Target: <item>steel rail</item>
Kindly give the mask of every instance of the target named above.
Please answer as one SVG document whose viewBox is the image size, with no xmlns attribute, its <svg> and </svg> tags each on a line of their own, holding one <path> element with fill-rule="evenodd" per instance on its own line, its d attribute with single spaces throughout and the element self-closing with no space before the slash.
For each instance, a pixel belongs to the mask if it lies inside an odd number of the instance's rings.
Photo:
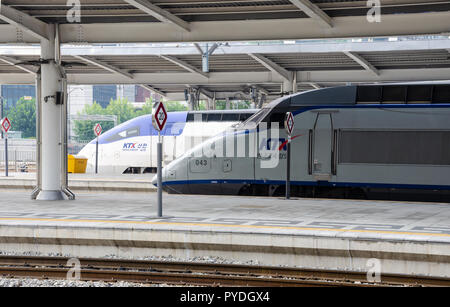
<svg viewBox="0 0 450 307">
<path fill-rule="evenodd" d="M 82 280 L 129 281 L 147 283 L 157 283 L 235 286 L 367 286 L 450 286 L 450 279 L 418 276 L 382 274 L 380 283 L 372 283 L 367 281 L 367 276 L 365 272 L 357 272 L 277 267 L 245 265 L 219 264 L 183 262 L 110 259 L 86 259 L 80 259 Z M 66 278 L 66 274 L 72 267 L 67 265 L 69 258 L 59 257 L 0 256 L 0 275 L 11 277 L 59 278 Z"/>
</svg>

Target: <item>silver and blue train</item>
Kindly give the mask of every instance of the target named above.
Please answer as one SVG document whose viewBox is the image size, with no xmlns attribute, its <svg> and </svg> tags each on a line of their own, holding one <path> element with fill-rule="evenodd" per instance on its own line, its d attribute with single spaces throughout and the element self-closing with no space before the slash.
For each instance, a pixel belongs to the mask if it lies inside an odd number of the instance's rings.
<svg viewBox="0 0 450 307">
<path fill-rule="evenodd" d="M 156 173 L 157 161 L 156 145 L 158 140 L 158 132 L 153 128 L 151 115 L 144 115 L 126 122 L 106 132 L 99 137 L 99 153 L 98 166 L 100 174 L 147 173 Z M 246 120 L 256 112 L 256 110 L 230 110 L 228 111 L 205 111 L 183 112 L 169 112 L 166 127 L 161 133 L 164 144 L 164 165 L 179 157 L 192 147 L 221 132 L 227 128 Z M 88 159 L 87 170 L 88 174 L 95 171 L 96 140 L 92 140 L 77 155 Z"/>
<path fill-rule="evenodd" d="M 291 175 L 292 193 L 299 196 L 403 199 L 405 195 L 413 199 L 448 201 L 450 194 L 450 84 L 396 84 L 388 85 L 347 86 L 314 90 L 283 97 L 272 102 L 244 122 L 196 146 L 166 166 L 163 172 L 164 189 L 171 193 L 248 195 L 282 195 L 285 189 L 286 169 L 286 133 L 283 127 L 286 112 L 293 112 L 295 120 L 292 144 Z M 262 164 L 275 157 L 278 161 L 275 166 L 268 168 Z M 278 125 L 280 130 L 270 129 Z"/>
</svg>

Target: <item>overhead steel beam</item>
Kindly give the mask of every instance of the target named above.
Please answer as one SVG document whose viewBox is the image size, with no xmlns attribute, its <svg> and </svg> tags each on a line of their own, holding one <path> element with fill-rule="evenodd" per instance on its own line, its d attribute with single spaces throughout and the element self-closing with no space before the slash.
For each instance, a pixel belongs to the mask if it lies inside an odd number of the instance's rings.
<svg viewBox="0 0 450 307">
<path fill-rule="evenodd" d="M 333 23 L 331 17 L 329 16 L 316 5 L 310 1 L 308 0 L 290 0 L 290 2 L 301 10 L 307 15 L 315 20 L 316 20 L 323 26 L 329 28 L 333 27 Z"/>
<path fill-rule="evenodd" d="M 260 54 L 253 53 L 249 53 L 248 55 L 268 69 L 273 72 L 279 75 L 287 81 L 292 81 L 293 77 L 293 73 L 287 70 L 271 60 Z"/>
<path fill-rule="evenodd" d="M 208 50 L 207 51 L 210 57 L 212 55 L 219 46 L 219 45 L 218 43 L 214 43 L 212 47 Z"/>
<path fill-rule="evenodd" d="M 126 78 L 130 79 L 134 79 L 134 75 L 126 71 L 102 61 L 100 61 L 92 57 L 88 56 L 73 56 L 83 61 L 99 67 L 116 74 L 118 74 Z"/>
<path fill-rule="evenodd" d="M 134 79 L 124 78 L 117 74 L 104 73 L 102 74 L 91 73 L 81 74 L 68 74 L 68 80 L 69 84 L 77 85 L 92 84 L 141 84 L 146 85 L 151 84 L 151 86 L 164 91 L 166 86 L 171 86 L 178 85 L 184 88 L 186 84 L 193 86 L 217 86 L 221 85 L 225 86 L 232 85 L 240 86 L 248 84 L 251 79 L 251 84 L 263 86 L 268 85 L 280 85 L 285 80 L 277 74 L 270 72 L 224 72 L 222 73 L 210 73 L 210 78 L 206 79 L 199 75 L 187 73 L 138 73 L 134 74 Z M 341 70 L 327 71 L 301 71 L 297 72 L 297 80 L 302 80 L 297 83 L 302 84 L 317 83 L 321 84 L 332 83 L 343 83 L 350 82 L 354 83 L 363 82 L 396 82 L 419 81 L 435 81 L 444 80 L 450 82 L 450 68 L 435 68 L 429 69 L 425 68 L 423 69 L 385 69 L 379 77 L 373 74 L 369 74 L 364 70 L 346 70 L 344 74 Z M 36 78 L 32 74 L 16 73 L 0 74 L 0 84 L 34 84 Z"/>
<path fill-rule="evenodd" d="M 37 69 L 30 67 L 27 66 L 22 64 L 17 64 L 21 62 L 20 61 L 12 57 L 4 56 L 0 56 L 0 61 L 1 61 L 8 64 L 18 68 L 28 73 L 35 74 L 36 74 L 37 70 Z"/>
<path fill-rule="evenodd" d="M 205 89 L 200 87 L 200 88 L 197 89 L 200 91 L 201 95 L 202 94 L 206 97 L 210 99 L 214 99 L 214 93 Z"/>
<path fill-rule="evenodd" d="M 50 38 L 49 25 L 43 22 L 36 18 L 22 12 L 7 5 L 0 3 L 0 18 L 11 25 L 12 25 L 31 34 L 33 36 L 40 40 L 49 40 Z"/>
<path fill-rule="evenodd" d="M 233 44 L 215 51 L 215 54 L 227 54 L 225 55 L 256 53 L 262 54 L 295 53 L 325 53 L 349 51 L 356 52 L 411 51 L 450 49 L 450 39 L 441 39 L 417 40 L 409 40 L 387 41 L 389 40 L 366 42 L 304 42 L 296 44 L 278 44 L 261 42 L 256 45 L 240 44 Z M 93 46 L 63 46 L 62 51 L 63 55 L 90 55 L 94 56 L 111 55 L 172 55 L 176 56 L 181 55 L 191 55 L 204 54 L 198 43 L 193 46 L 152 46 L 148 47 L 130 46 L 103 46 L 99 47 Z M 39 48 L 11 46 L 0 46 L 0 54 L 11 55 L 33 55 L 39 53 Z"/>
<path fill-rule="evenodd" d="M 166 93 L 155 88 L 149 85 L 145 84 L 141 84 L 140 86 L 145 89 L 151 92 L 153 92 L 159 95 L 165 97 L 163 98 L 167 98 L 167 93 Z"/>
<path fill-rule="evenodd" d="M 163 22 L 171 23 L 181 29 L 189 32 L 190 28 L 189 23 L 176 16 L 147 0 L 123 0 L 126 2 L 131 5 L 132 5 L 150 15 Z"/>
<path fill-rule="evenodd" d="M 173 56 L 160 55 L 162 56 L 160 57 L 175 64 L 192 73 L 197 74 L 203 76 L 201 77 L 209 78 L 209 74 L 204 72 L 190 64 Z"/>
<path fill-rule="evenodd" d="M 297 53 L 325 53 L 349 51 L 358 53 L 363 52 L 413 51 L 441 50 L 443 49 L 450 50 L 450 39 L 437 39 L 411 40 L 359 42 L 306 42 L 295 44 L 285 44 L 281 43 L 277 44 L 260 42 L 258 45 L 236 44 L 231 44 L 225 48 L 220 49 L 215 51 L 215 54 L 227 54 L 225 55 L 256 53 L 262 54 Z M 157 46 L 129 46 L 125 45 L 117 46 L 80 46 L 66 45 L 61 47 L 62 55 L 68 56 L 75 55 L 102 56 L 113 56 L 118 55 L 122 56 L 147 55 L 174 55 L 174 56 L 203 54 L 203 49 L 197 49 L 198 43 L 193 46 L 167 46 L 163 45 Z M 0 47 L 0 55 L 15 56 L 39 56 L 40 52 L 40 46 L 30 46 L 4 45 Z"/>
<path fill-rule="evenodd" d="M 449 12 L 432 12 L 428 13 L 394 14 L 385 14 L 381 23 L 369 23 L 365 16 L 346 16 L 333 18 L 334 27 L 330 29 L 317 28 L 317 22 L 311 18 L 300 18 L 244 20 L 190 22 L 191 31 L 187 32 L 183 30 L 174 29 L 173 25 L 165 23 L 145 22 L 123 23 L 97 23 L 87 24 L 69 23 L 60 25 L 61 43 L 113 43 L 186 42 L 217 42 L 240 41 L 273 40 L 342 38 L 349 37 L 366 37 L 433 34 L 438 35 L 449 32 L 448 23 Z M 0 43 L 17 43 L 15 27 L 8 25 L 0 25 Z M 25 32 L 20 42 L 25 43 L 39 43 L 41 40 Z"/>
<path fill-rule="evenodd" d="M 348 56 L 348 57 L 352 59 L 360 65 L 366 70 L 378 76 L 380 75 L 380 71 L 376 68 L 359 54 L 354 52 L 344 51 L 344 54 Z"/>
<path fill-rule="evenodd" d="M 319 71 L 297 72 L 297 80 L 301 80 L 299 84 L 312 82 L 316 83 L 339 82 L 393 82 L 416 81 L 445 80 L 450 80 L 450 68 L 432 69 L 406 69 L 384 70 L 381 76 L 370 74 L 363 70 L 351 70 L 345 71 L 345 74 L 340 71 Z M 285 80 L 272 72 L 233 72 L 231 73 L 211 73 L 210 78 L 206 80 L 199 75 L 174 73 L 162 74 L 155 73 L 151 74 L 135 74 L 135 79 L 125 83 L 130 84 L 149 84 L 163 90 L 165 85 L 182 85 L 189 84 L 193 86 L 224 85 L 238 85 L 247 84 L 250 79 L 253 84 L 265 85 L 263 84 L 280 84 Z M 79 84 L 120 84 L 123 79 L 110 75 L 83 74 L 85 75 L 69 75 L 69 79 L 70 83 Z"/>
<path fill-rule="evenodd" d="M 194 43 L 195 48 L 196 48 L 201 55 L 203 55 L 203 53 L 204 53 L 202 49 L 198 43 Z"/>
</svg>

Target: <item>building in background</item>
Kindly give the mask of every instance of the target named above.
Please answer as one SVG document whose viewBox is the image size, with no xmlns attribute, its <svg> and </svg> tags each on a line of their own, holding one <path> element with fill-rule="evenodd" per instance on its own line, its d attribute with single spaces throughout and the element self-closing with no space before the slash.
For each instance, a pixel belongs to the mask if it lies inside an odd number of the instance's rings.
<svg viewBox="0 0 450 307">
<path fill-rule="evenodd" d="M 10 108 L 14 108 L 17 102 L 22 98 L 26 97 L 30 97 L 35 98 L 36 94 L 35 87 L 34 85 L 0 85 L 0 96 L 2 96 L 4 100 L 4 110 L 7 112 Z"/>
<path fill-rule="evenodd" d="M 93 87 L 89 85 L 69 85 L 68 87 L 69 105 L 68 103 L 69 109 L 69 115 L 76 115 L 81 112 L 86 105 L 91 105 L 93 102 Z"/>
<path fill-rule="evenodd" d="M 111 100 L 116 100 L 118 95 L 117 94 L 117 86 L 115 85 L 95 85 L 91 88 L 93 88 L 93 101 L 94 101 L 98 104 L 99 104 L 104 108 L 106 108 L 109 104 Z"/>
<path fill-rule="evenodd" d="M 69 107 L 69 115 L 76 115 L 81 112 L 86 105 L 91 105 L 94 101 L 101 105 L 104 109 L 108 106 L 111 100 L 115 100 L 119 98 L 126 99 L 136 107 L 140 107 L 145 103 L 147 99 L 151 98 L 155 101 L 160 99 L 157 94 L 152 93 L 138 85 L 68 85 Z M 30 97 L 35 98 L 36 94 L 34 85 L 0 85 L 0 95 L 5 99 L 5 110 L 12 108 L 16 105 L 17 101 L 24 97 Z"/>
<path fill-rule="evenodd" d="M 139 86 L 131 85 L 117 85 L 117 97 L 122 99 L 126 99 L 130 102 L 135 102 L 136 100 L 136 88 Z"/>
</svg>

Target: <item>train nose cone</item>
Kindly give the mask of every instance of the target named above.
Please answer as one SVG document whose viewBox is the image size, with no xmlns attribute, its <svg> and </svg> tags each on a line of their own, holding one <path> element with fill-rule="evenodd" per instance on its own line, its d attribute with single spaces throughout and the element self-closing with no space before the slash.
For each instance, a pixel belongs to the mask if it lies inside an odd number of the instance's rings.
<svg viewBox="0 0 450 307">
<path fill-rule="evenodd" d="M 152 184 L 155 186 L 157 186 L 157 175 L 155 175 L 152 180 Z"/>
</svg>

